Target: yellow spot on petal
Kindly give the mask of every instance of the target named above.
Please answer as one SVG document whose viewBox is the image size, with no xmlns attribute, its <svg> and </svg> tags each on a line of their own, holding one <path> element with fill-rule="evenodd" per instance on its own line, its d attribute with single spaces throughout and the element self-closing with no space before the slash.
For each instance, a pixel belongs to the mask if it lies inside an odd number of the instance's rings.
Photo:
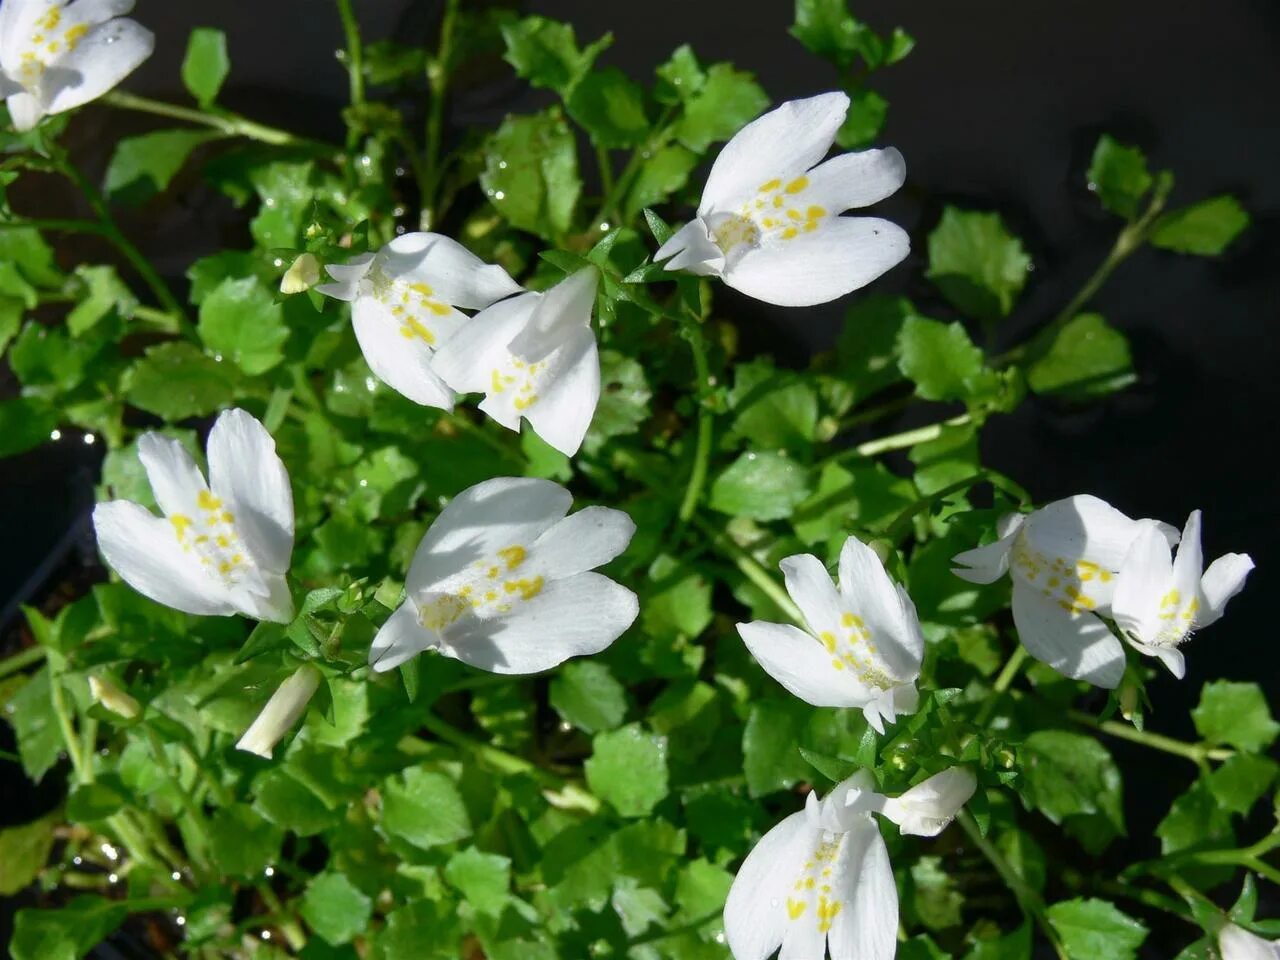
<svg viewBox="0 0 1280 960">
<path fill-rule="evenodd" d="M 498 550 L 498 556 L 504 560 L 508 570 L 513 570 L 519 567 L 525 560 L 527 556 L 527 552 L 523 546 L 518 545 L 514 545 Z"/>
<path fill-rule="evenodd" d="M 789 918 L 793 921 L 799 919 L 805 911 L 807 905 L 804 901 L 787 898 L 787 907 Z"/>
<path fill-rule="evenodd" d="M 786 193 L 791 194 L 795 194 L 804 190 L 810 183 L 808 176 L 800 176 L 787 184 L 785 188 Z"/>
<path fill-rule="evenodd" d="M 758 192 L 769 192 L 777 189 L 781 184 L 781 179 L 775 178 L 763 184 L 758 188 Z"/>
<path fill-rule="evenodd" d="M 219 509 L 222 505 L 222 501 L 216 497 L 208 489 L 202 489 L 197 496 L 197 505 L 202 509 L 212 511 Z"/>
</svg>

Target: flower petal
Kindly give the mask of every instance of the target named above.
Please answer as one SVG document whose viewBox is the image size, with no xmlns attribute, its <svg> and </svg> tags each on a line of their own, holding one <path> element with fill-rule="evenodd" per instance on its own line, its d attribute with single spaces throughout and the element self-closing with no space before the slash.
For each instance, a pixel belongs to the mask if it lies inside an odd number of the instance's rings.
<svg viewBox="0 0 1280 960">
<path fill-rule="evenodd" d="M 665 269 L 670 271 L 683 270 L 696 275 L 721 276 L 725 263 L 725 255 L 712 238 L 705 221 L 699 217 L 682 226 L 657 250 L 653 257 L 654 262 L 666 261 Z"/>
<path fill-rule="evenodd" d="M 1193 510 L 1188 518 L 1178 544 L 1177 553 L 1172 565 L 1172 587 L 1180 592 L 1183 597 L 1198 597 L 1203 570 L 1203 554 L 1201 542 L 1201 510 Z"/>
<path fill-rule="evenodd" d="M 831 158 L 808 172 L 809 186 L 804 195 L 806 203 L 813 203 L 835 213 L 876 203 L 897 191 L 905 183 L 906 165 L 901 153 L 895 147 L 844 154 Z"/>
<path fill-rule="evenodd" d="M 847 608 L 860 616 L 872 634 L 877 647 L 877 654 L 888 666 L 893 676 L 899 679 L 913 679 L 918 675 L 924 648 L 924 639 L 915 616 L 915 609 L 906 593 L 890 579 L 880 559 L 872 549 L 856 537 L 850 536 L 842 547 L 839 563 L 840 590 Z"/>
<path fill-rule="evenodd" d="M 561 579 L 594 569 L 611 561 L 626 549 L 636 530 L 635 522 L 623 511 L 600 506 L 590 506 L 557 522 L 538 537 L 529 549 L 527 568 L 529 575 L 540 575 L 549 580 Z"/>
<path fill-rule="evenodd" d="M 714 210 L 736 210 L 742 199 L 755 193 L 761 185 L 774 179 L 788 180 L 805 172 L 823 158 L 830 148 L 848 110 L 850 100 L 844 93 L 832 92 L 805 99 L 789 101 L 755 119 L 734 135 L 717 156 L 706 182 L 698 212 L 701 217 Z"/>
<path fill-rule="evenodd" d="M 93 518 L 99 549 L 106 562 L 131 587 L 154 601 L 184 612 L 199 615 L 230 615 L 237 612 L 226 591 L 214 578 L 206 576 L 190 554 L 184 553 L 169 522 L 153 515 L 140 505 L 125 500 L 97 504 Z"/>
<path fill-rule="evenodd" d="M 355 300 L 352 311 L 353 327 L 362 352 L 372 371 L 379 379 L 402 395 L 416 403 L 449 411 L 453 409 L 454 395 L 432 366 L 433 350 L 427 343 L 417 337 L 407 338 L 400 334 L 400 325 L 386 307 L 371 297 L 361 296 Z"/>
<path fill-rule="evenodd" d="M 593 419 L 600 395 L 600 366 L 595 336 L 591 328 L 581 328 L 574 338 L 565 343 L 554 353 L 544 358 L 548 366 L 540 378 L 540 392 L 522 413 L 539 437 L 566 456 L 573 456 L 579 450 Z"/>
<path fill-rule="evenodd" d="M 1249 554 L 1230 553 L 1216 559 L 1205 572 L 1201 582 L 1201 588 L 1205 603 L 1201 613 L 1197 618 L 1197 627 L 1204 627 L 1218 620 L 1223 614 L 1228 601 L 1242 590 L 1249 572 L 1255 568 Z"/>
<path fill-rule="evenodd" d="M 951 562 L 962 566 L 951 569 L 953 574 L 968 582 L 983 585 L 992 583 L 1004 576 L 1008 572 L 1010 555 L 1017 535 L 1025 519 L 1022 515 L 1012 514 L 1013 520 L 1009 529 L 996 541 L 988 545 L 968 550 L 954 556 Z"/>
<path fill-rule="evenodd" d="M 419 620 L 417 608 L 411 598 L 407 598 L 383 625 L 375 636 L 370 649 L 369 663 L 374 672 L 385 672 L 402 664 L 423 651 L 439 645 L 439 636 L 423 627 Z"/>
<path fill-rule="evenodd" d="M 835 876 L 839 885 L 836 889 L 844 893 L 846 900 L 833 919 L 828 939 L 831 960 L 892 960 L 895 954 L 898 919 L 898 899 L 887 849 L 874 820 L 865 819 L 865 825 L 859 824 L 846 836 L 836 863 Z"/>
<path fill-rule="evenodd" d="M 588 267 L 573 273 L 547 291 L 537 304 L 525 327 L 508 345 L 510 352 L 526 361 L 539 361 L 577 336 L 583 326 L 589 327 L 598 285 L 599 271 L 594 267 Z"/>
<path fill-rule="evenodd" d="M 288 569 L 294 538 L 294 506 L 288 473 L 277 452 L 273 438 L 259 421 L 243 410 L 235 409 L 221 413 L 209 434 L 207 452 L 211 485 L 216 494 L 233 502 L 236 527 L 257 564 L 267 570 L 282 573 Z"/>
<path fill-rule="evenodd" d="M 199 493 L 207 488 L 205 479 L 191 455 L 179 441 L 154 433 L 147 433 L 140 437 L 137 444 L 139 458 L 144 468 L 157 503 L 166 515 L 190 512 Z"/>
<path fill-rule="evenodd" d="M 555 667 L 570 657 L 598 653 L 614 642 L 634 621 L 638 613 L 637 595 L 602 575 L 590 572 L 548 582 L 536 596 L 518 604 L 510 615 L 484 619 L 476 618 L 464 619 L 448 629 L 440 652 L 487 671 L 502 674 L 533 674 Z"/>
<path fill-rule="evenodd" d="M 95 99 L 113 88 L 151 55 L 154 47 L 154 34 L 133 20 L 121 18 L 92 26 L 72 50 L 56 60 L 43 74 L 40 81 L 40 95 L 47 113 L 54 114 L 74 108 Z"/>
<path fill-rule="evenodd" d="M 977 783 L 973 773 L 965 767 L 959 766 L 949 768 L 931 776 L 896 798 L 887 799 L 881 812 L 897 825 L 904 835 L 933 837 L 938 835 L 954 818 L 959 811 L 973 796 Z"/>
<path fill-rule="evenodd" d="M 229 588 L 229 595 L 238 612 L 255 619 L 279 623 L 291 623 L 295 613 L 291 595 L 284 573 L 258 570 L 256 574 Z"/>
<path fill-rule="evenodd" d="M 1112 617 L 1126 634 L 1143 643 L 1154 641 L 1161 631 L 1160 600 L 1172 587 L 1173 567 L 1169 546 L 1160 530 L 1153 524 L 1147 524 L 1140 531 L 1131 544 L 1119 571 L 1111 604 Z"/>
<path fill-rule="evenodd" d="M 724 928 L 734 960 L 766 960 L 780 945 L 790 922 L 785 901 L 806 860 L 821 839 L 821 831 L 811 824 L 804 810 L 787 816 L 763 837 L 750 852 L 737 872 L 727 898 L 724 910 Z"/>
<path fill-rule="evenodd" d="M 20 133 L 33 129 L 45 117 L 45 111 L 40 102 L 33 94 L 24 91 L 10 94 L 5 101 L 15 130 Z"/>
<path fill-rule="evenodd" d="M 542 294 L 530 293 L 497 303 L 479 313 L 444 343 L 432 359 L 432 368 L 449 386 L 461 393 L 481 392 L 487 394 L 492 390 L 495 377 L 499 377 L 510 361 L 510 353 L 507 346 L 528 321 Z M 481 404 L 481 409 L 508 429 L 518 430 L 520 415 L 509 403 L 500 402 L 504 398 L 498 397 Z"/>
<path fill-rule="evenodd" d="M 1051 503 L 1033 513 L 1025 522 L 1024 533 L 1033 548 L 1045 557 L 1059 557 L 1073 560 L 1084 558 L 1112 572 L 1119 569 L 1130 545 L 1142 529 L 1140 522 L 1132 519 L 1100 499 L 1090 495 L 1078 495 Z"/>
<path fill-rule="evenodd" d="M 483 309 L 498 300 L 523 291 L 501 266 L 489 264 L 449 237 L 437 233 L 415 232 L 401 235 L 390 242 L 379 254 L 383 267 L 390 276 L 412 282 L 424 282 L 432 288 L 433 296 L 451 305 L 468 309 Z"/>
<path fill-rule="evenodd" d="M 803 233 L 791 240 L 773 240 L 746 252 L 725 271 L 723 279 L 726 284 L 755 299 L 781 306 L 808 306 L 828 302 L 866 285 L 903 260 L 910 250 L 910 238 L 899 226 L 882 219 L 858 217 L 836 217 L 825 220 L 813 233 Z"/>
<path fill-rule="evenodd" d="M 767 673 L 794 695 L 815 706 L 832 707 L 858 707 L 865 703 L 871 693 L 847 670 L 833 668 L 831 656 L 816 638 L 792 625 L 756 621 L 737 625 L 738 632 L 751 653 Z"/>
<path fill-rule="evenodd" d="M 536 478 L 501 478 L 484 481 L 463 491 L 453 498 L 430 527 L 417 549 L 409 570 L 406 585 L 412 597 L 429 592 L 431 587 L 480 559 L 488 560 L 500 550 L 513 545 L 528 547 L 545 531 L 564 517 L 572 503 L 572 497 L 566 489 L 550 481 Z"/>
<path fill-rule="evenodd" d="M 1222 960 L 1280 960 L 1280 941 L 1272 942 L 1255 935 L 1231 923 L 1227 923 L 1218 932 L 1218 944 L 1221 954 Z"/>
<path fill-rule="evenodd" d="M 801 611 L 811 632 L 819 639 L 825 631 L 836 635 L 839 631 L 843 610 L 842 599 L 825 567 L 817 557 L 810 554 L 800 554 L 787 557 L 780 561 L 779 566 L 783 573 L 786 589 Z"/>
<path fill-rule="evenodd" d="M 1065 610 L 1054 600 L 1045 597 L 1034 588 L 1015 580 L 1012 598 L 1013 617 L 1023 644 L 1032 655 L 1066 676 L 1087 681 L 1103 688 L 1112 689 L 1118 685 L 1124 673 L 1125 663 L 1123 648 L 1103 621 L 1090 613 L 1074 614 Z"/>
<path fill-rule="evenodd" d="M 363 253 L 341 264 L 326 264 L 325 269 L 336 282 L 331 284 L 324 284 L 314 287 L 317 291 L 327 296 L 347 302 L 354 301 L 360 292 L 360 282 L 367 274 L 376 256 L 374 253 Z"/>
</svg>

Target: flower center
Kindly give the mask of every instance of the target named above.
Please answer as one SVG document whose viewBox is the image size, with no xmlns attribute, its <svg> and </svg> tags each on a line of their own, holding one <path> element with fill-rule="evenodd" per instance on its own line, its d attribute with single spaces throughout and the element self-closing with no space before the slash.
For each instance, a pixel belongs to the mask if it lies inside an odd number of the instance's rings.
<svg viewBox="0 0 1280 960">
<path fill-rule="evenodd" d="M 1157 616 L 1162 623 L 1158 636 L 1149 641 L 1152 645 L 1164 647 L 1176 647 L 1186 639 L 1192 627 L 1199 608 L 1199 601 L 1197 596 L 1184 597 L 1178 589 L 1171 589 L 1161 597 Z"/>
<path fill-rule="evenodd" d="M 1050 558 L 1031 547 L 1025 535 L 1015 537 L 1010 557 L 1011 571 L 1029 585 L 1041 591 L 1046 598 L 1053 600 L 1067 613 L 1078 614 L 1095 611 L 1100 602 L 1097 595 L 1099 587 L 1110 584 L 1115 574 L 1094 562 L 1060 557 Z"/>
<path fill-rule="evenodd" d="M 374 267 L 367 276 L 373 297 L 387 308 L 398 323 L 401 335 L 408 340 L 417 340 L 434 347 L 438 339 L 433 322 L 434 318 L 451 314 L 450 306 L 434 298 L 433 288 L 422 282 L 409 283 L 389 276 L 384 270 Z"/>
<path fill-rule="evenodd" d="M 523 545 L 512 545 L 496 551 L 493 557 L 473 562 L 467 569 L 450 578 L 435 591 L 427 602 L 418 605 L 419 619 L 424 628 L 434 631 L 441 631 L 469 614 L 482 619 L 507 614 L 519 603 L 534 599 L 544 588 L 544 578 L 540 575 L 525 577 L 516 572 L 526 561 L 528 553 Z"/>
<path fill-rule="evenodd" d="M 822 631 L 818 637 L 832 657 L 831 665 L 837 672 L 848 668 L 857 679 L 867 686 L 882 690 L 887 690 L 899 685 L 901 681 L 895 678 L 884 659 L 878 655 L 877 646 L 873 641 L 873 632 L 861 617 L 851 612 L 842 614 L 841 629 L 838 634 L 831 631 Z"/>
<path fill-rule="evenodd" d="M 795 882 L 792 894 L 785 900 L 789 920 L 794 923 L 812 915 L 820 933 L 826 933 L 830 930 L 832 922 L 842 907 L 842 901 L 833 898 L 831 882 L 835 864 L 845 839 L 845 834 L 834 834 L 827 832 L 823 836 Z"/>
<path fill-rule="evenodd" d="M 175 513 L 168 516 L 176 538 L 185 553 L 194 554 L 205 571 L 230 585 L 239 581 L 253 564 L 244 549 L 236 528 L 234 515 L 221 500 L 205 488 L 197 494 L 192 514 Z"/>
<path fill-rule="evenodd" d="M 491 370 L 490 394 L 497 395 L 509 392 L 513 394 L 511 401 L 516 410 L 523 411 L 532 406 L 538 398 L 538 385 L 541 379 L 541 375 L 548 365 L 546 361 L 527 362 L 509 353 L 504 362 Z"/>
<path fill-rule="evenodd" d="M 73 50 L 88 31 L 87 24 L 66 20 L 60 7 L 54 6 L 34 22 L 34 31 L 28 39 L 28 46 L 20 55 L 19 72 L 21 82 L 28 85 L 38 80 L 50 63 L 57 58 Z"/>
</svg>

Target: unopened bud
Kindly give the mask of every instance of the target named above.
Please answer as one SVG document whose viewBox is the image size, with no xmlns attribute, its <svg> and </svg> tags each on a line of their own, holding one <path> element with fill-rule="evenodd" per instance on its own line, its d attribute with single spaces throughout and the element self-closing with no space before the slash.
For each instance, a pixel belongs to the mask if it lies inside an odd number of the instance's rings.
<svg viewBox="0 0 1280 960">
<path fill-rule="evenodd" d="M 130 720 L 137 718 L 141 712 L 141 707 L 138 701 L 107 677 L 90 676 L 88 682 L 93 699 L 111 712 Z"/>
<path fill-rule="evenodd" d="M 266 759 L 271 759 L 274 746 L 292 729 L 304 713 L 321 680 L 321 673 L 313 666 L 303 665 L 281 684 L 237 744 L 237 749 L 253 753 Z"/>
<path fill-rule="evenodd" d="M 1134 722 L 1135 713 L 1140 709 L 1140 692 L 1137 685 L 1126 679 L 1119 692 L 1119 708 L 1122 715 L 1127 721 Z"/>
<path fill-rule="evenodd" d="M 308 252 L 300 255 L 282 277 L 280 284 L 280 292 L 287 295 L 303 292 L 319 282 L 321 278 L 320 265 L 316 257 Z"/>
</svg>

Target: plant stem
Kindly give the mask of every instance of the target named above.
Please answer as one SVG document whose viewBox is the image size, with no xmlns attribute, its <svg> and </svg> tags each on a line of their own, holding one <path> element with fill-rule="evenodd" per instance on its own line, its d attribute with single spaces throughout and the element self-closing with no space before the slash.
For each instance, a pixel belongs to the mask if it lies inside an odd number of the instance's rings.
<svg viewBox="0 0 1280 960">
<path fill-rule="evenodd" d="M 894 543 L 905 531 L 913 519 L 920 513 L 929 509 L 947 497 L 976 485 L 988 479 L 986 470 L 972 476 L 948 485 L 926 496 L 920 498 L 900 513 L 885 530 L 884 538 Z"/>
<path fill-rule="evenodd" d="M 784 588 L 777 582 L 753 556 L 737 544 L 726 534 L 695 516 L 691 522 L 706 534 L 717 548 L 730 559 L 745 576 L 758 587 L 794 622 L 803 629 L 808 629 L 803 615 Z"/>
<path fill-rule="evenodd" d="M 350 0 L 337 0 L 337 6 L 345 37 L 347 64 L 349 77 L 350 103 L 353 108 L 362 108 L 365 103 L 365 94 L 363 70 L 363 49 L 358 20 L 355 16 Z M 348 141 L 348 148 L 355 146 L 357 136 L 353 128 L 349 128 Z"/>
<path fill-rule="evenodd" d="M 215 113 L 154 100 L 115 90 L 101 98 L 102 102 L 114 107 L 181 120 L 216 130 L 225 135 L 240 137 L 278 146 L 308 145 L 329 148 L 325 145 L 298 137 L 288 132 L 249 120 L 236 114 L 223 111 Z"/>
<path fill-rule="evenodd" d="M 1033 918 L 1052 946 L 1060 960 L 1069 959 L 1057 933 L 1049 921 L 1043 900 L 1037 892 L 1027 884 L 1008 862 L 998 848 L 983 836 L 972 816 L 967 810 L 963 809 L 957 814 L 956 819 L 975 845 L 996 870 L 1017 900 L 1024 913 Z"/>
<path fill-rule="evenodd" d="M 868 441 L 835 453 L 819 462 L 818 467 L 850 458 L 867 458 L 896 450 L 909 448 L 918 444 L 938 439 L 948 427 L 962 426 L 971 422 L 972 418 L 970 414 L 966 413 L 935 423 L 926 425 Z"/>
<path fill-rule="evenodd" d="M 187 813 L 192 831 L 198 840 L 199 845 L 198 856 L 192 858 L 202 873 L 206 871 L 208 865 L 205 858 L 210 848 L 210 843 L 203 811 L 198 806 L 191 791 L 184 788 L 170 767 L 168 755 L 162 742 L 153 728 L 145 723 L 141 726 L 162 777 L 178 796 L 180 804 Z"/>
<path fill-rule="evenodd" d="M 1235 751 L 1225 748 L 1211 748 L 1204 744 L 1193 744 L 1148 731 L 1140 731 L 1126 724 L 1111 720 L 1101 721 L 1081 711 L 1068 711 L 1068 718 L 1074 723 L 1097 730 L 1111 736 L 1184 758 L 1202 767 L 1207 760 L 1223 761 L 1233 756 Z"/>
<path fill-rule="evenodd" d="M 698 405 L 696 444 L 693 463 L 678 514 L 681 528 L 693 517 L 703 492 L 707 478 L 713 442 L 713 414 L 706 402 L 705 392 L 710 384 L 710 374 L 705 341 L 701 328 L 696 322 L 689 322 L 684 332 L 692 354 L 695 370 L 695 401 Z"/>
<path fill-rule="evenodd" d="M 420 199 L 420 230 L 432 230 L 438 215 L 437 202 L 441 175 L 440 158 L 443 139 L 444 115 L 447 102 L 453 34 L 459 7 L 459 0 L 445 0 L 436 53 L 428 62 L 426 71 L 430 89 L 430 97 L 425 134 L 424 174 L 421 179 L 423 195 Z"/>
<path fill-rule="evenodd" d="M 1020 643 L 1006 662 L 1004 666 L 994 683 L 991 692 L 980 708 L 975 718 L 975 724 L 979 726 L 985 726 L 996 706 L 999 696 L 1007 690 L 1020 671 L 1028 656 L 1026 649 Z"/>
<path fill-rule="evenodd" d="M 256 888 L 263 900 L 268 906 L 272 912 L 272 918 L 278 925 L 291 949 L 296 952 L 301 951 L 307 945 L 307 939 L 302 929 L 290 912 L 286 911 L 281 901 L 270 885 L 265 882 L 256 883 Z"/>
<path fill-rule="evenodd" d="M 45 651 L 43 647 L 36 645 L 20 651 L 0 662 L 0 679 L 41 661 L 45 656 Z"/>
</svg>

